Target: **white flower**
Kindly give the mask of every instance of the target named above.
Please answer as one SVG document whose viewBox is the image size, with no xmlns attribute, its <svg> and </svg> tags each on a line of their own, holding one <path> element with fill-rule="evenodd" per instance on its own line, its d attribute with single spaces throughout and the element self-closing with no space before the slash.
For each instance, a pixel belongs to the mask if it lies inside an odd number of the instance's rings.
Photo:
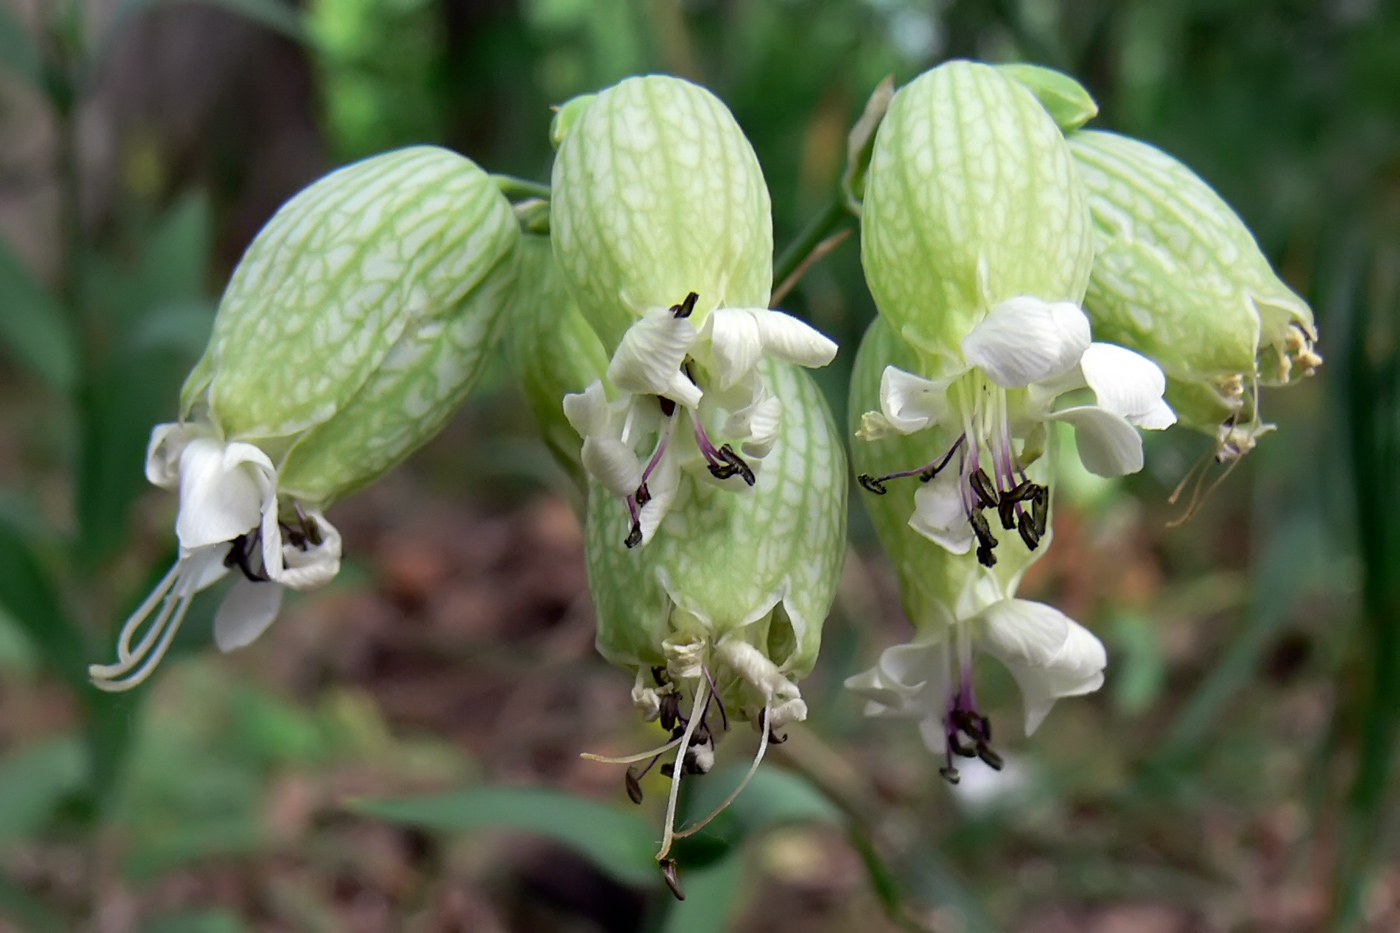
<svg viewBox="0 0 1400 933">
<path fill-rule="evenodd" d="M 913 641 L 885 649 L 876 666 L 845 681 L 847 687 L 866 701 L 866 716 L 918 720 L 922 738 L 931 752 L 946 757 L 941 774 L 954 784 L 959 779 L 953 756 L 980 758 L 993 768 L 1001 768 L 1002 758 L 990 748 L 991 732 L 987 718 L 979 711 L 972 681 L 974 648 L 996 657 L 1012 673 L 1022 693 L 1027 737 L 1039 727 L 1057 699 L 1083 695 L 1100 689 L 1107 658 L 1103 644 L 1090 631 L 1052 607 L 1002 592 L 990 574 L 983 574 L 955 610 L 943 606 L 944 616 Z"/>
<path fill-rule="evenodd" d="M 836 356 L 836 344 L 806 324 L 786 314 L 764 308 L 716 308 L 697 329 L 693 317 L 698 296 L 693 291 L 679 305 L 648 310 L 625 332 L 610 362 L 606 377 L 623 397 L 610 402 L 601 380 L 564 399 L 565 416 L 584 439 L 581 462 L 591 476 L 627 504 L 633 523 L 625 543 L 631 547 L 648 543 L 674 500 L 682 468 L 734 488 L 754 485 L 756 464 L 769 453 L 777 436 L 783 407 L 756 369 L 761 358 L 769 357 L 808 367 L 824 366 Z M 637 449 L 649 449 L 644 462 Z"/>
<path fill-rule="evenodd" d="M 220 441 L 211 431 L 192 424 L 166 424 L 155 427 L 148 450 L 146 475 L 157 486 L 180 489 L 180 504 L 176 525 L 180 553 L 176 563 L 123 627 L 117 643 L 118 663 L 91 666 L 88 671 L 98 689 L 113 691 L 127 690 L 143 682 L 156 667 L 176 635 L 195 594 L 222 578 L 230 568 L 238 568 L 244 575 L 228 593 L 215 617 L 214 639 L 223 652 L 247 645 L 263 632 L 279 611 L 283 588 L 312 589 L 330 581 L 340 569 L 341 537 L 319 511 L 299 511 L 299 528 L 279 523 L 276 469 L 265 452 L 250 443 Z"/>
<path fill-rule="evenodd" d="M 1175 415 L 1163 400 L 1165 377 L 1156 364 L 1129 349 L 1091 341 L 1089 320 L 1077 305 L 1022 296 L 999 304 L 961 341 L 962 361 L 938 379 L 927 379 L 889 365 L 881 378 L 881 411 L 865 413 L 859 437 L 870 439 L 942 426 L 958 436 L 947 452 L 931 464 L 881 477 L 861 476 L 863 486 L 882 495 L 885 480 L 916 475 L 925 483 L 916 494 L 911 527 L 955 553 L 967 553 L 976 543 L 978 559 L 986 566 L 994 565 L 997 541 L 982 510 L 994 509 L 1004 530 L 1016 529 L 1029 548 L 1034 549 L 1045 531 L 1049 489 L 1029 480 L 1024 469 L 1044 444 L 1044 423 L 1062 421 L 1073 425 L 1081 459 L 1090 471 L 1107 477 L 1135 472 L 1143 466 L 1142 442 L 1137 429 L 1162 429 L 1175 422 Z M 1094 403 L 1054 407 L 1058 399 L 1084 388 L 1093 393 Z M 957 454 L 958 470 L 945 469 Z"/>
</svg>

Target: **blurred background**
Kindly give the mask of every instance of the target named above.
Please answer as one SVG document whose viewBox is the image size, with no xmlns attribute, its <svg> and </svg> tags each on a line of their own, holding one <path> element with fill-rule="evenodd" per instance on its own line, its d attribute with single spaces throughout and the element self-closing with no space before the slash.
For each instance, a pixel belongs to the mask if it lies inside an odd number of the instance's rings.
<svg viewBox="0 0 1400 933">
<path fill-rule="evenodd" d="M 389 0 L 0 0 L 0 929 L 124 931 L 987 931 L 1151 933 L 1400 929 L 1400 865 L 1393 784 L 1400 692 L 1400 350 L 1400 6 L 1381 0 Z M 85 664 L 108 657 L 117 624 L 173 560 L 174 496 L 150 491 L 141 472 L 150 425 L 173 418 L 179 381 L 202 349 L 221 287 L 246 244 L 281 202 L 332 167 L 403 143 L 441 142 L 495 171 L 547 182 L 549 106 L 635 73 L 660 70 L 697 79 L 725 98 L 751 137 L 771 186 L 780 251 L 837 193 L 848 129 L 881 77 L 904 81 L 946 57 L 1036 61 L 1077 75 L 1101 103 L 1098 126 L 1134 134 L 1186 160 L 1239 210 L 1287 281 L 1315 306 L 1326 363 L 1314 379 L 1265 395 L 1264 416 L 1280 425 L 1184 526 L 1167 496 L 1210 444 L 1182 430 L 1148 438 L 1148 470 L 1120 482 L 1070 476 L 1057 503 L 1054 546 L 1023 589 L 1089 625 L 1109 646 L 1108 683 L 1093 697 L 1061 703 L 1033 739 L 1020 738 L 1019 701 L 1004 670 L 978 671 L 1009 767 L 947 787 L 911 727 L 863 720 L 840 683 L 908 633 L 891 575 L 858 504 L 852 510 L 852 553 L 816 673 L 802 686 L 812 710 L 725 819 L 681 854 L 688 900 L 677 906 L 648 865 L 665 785 L 648 781 L 644 808 L 627 803 L 619 767 L 580 761 L 580 750 L 623 755 L 654 743 L 629 705 L 630 680 L 594 655 L 578 523 L 566 481 L 538 441 L 505 366 L 489 374 L 444 434 L 386 480 L 334 508 L 349 560 L 333 587 L 295 600 L 255 646 L 225 658 L 208 643 L 215 594 L 199 601 L 157 679 L 136 693 L 112 698 L 87 686 Z M 843 343 L 838 362 L 819 374 L 840 420 L 846 373 L 872 309 L 852 239 L 811 270 L 785 304 Z M 716 773 L 686 806 L 700 814 L 735 776 Z M 721 747 L 722 762 L 746 762 L 755 741 L 742 730 Z"/>
</svg>

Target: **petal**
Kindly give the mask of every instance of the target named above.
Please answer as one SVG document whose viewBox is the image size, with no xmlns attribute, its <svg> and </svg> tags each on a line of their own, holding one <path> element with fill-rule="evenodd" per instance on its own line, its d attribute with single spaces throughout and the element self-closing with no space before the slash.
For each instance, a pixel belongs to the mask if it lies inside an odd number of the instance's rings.
<svg viewBox="0 0 1400 933">
<path fill-rule="evenodd" d="M 1141 469 L 1144 463 L 1141 437 L 1133 426 L 1123 417 L 1096 406 L 1077 406 L 1048 415 L 1047 420 L 1068 422 L 1074 426 L 1078 454 L 1085 467 L 1096 475 L 1110 477 L 1134 473 Z"/>
<path fill-rule="evenodd" d="M 947 388 L 951 380 L 934 381 L 925 379 L 891 365 L 882 372 L 880 394 L 881 412 L 888 424 L 901 433 L 912 433 L 944 420 L 948 412 Z"/>
<path fill-rule="evenodd" d="M 148 447 L 145 473 L 149 482 L 161 488 L 172 489 L 179 485 L 179 464 L 181 455 L 188 444 L 196 436 L 189 426 L 179 423 L 167 423 L 154 426 Z"/>
<path fill-rule="evenodd" d="M 566 417 L 572 427 L 582 437 L 612 433 L 613 411 L 608 400 L 601 380 L 595 380 L 581 393 L 571 393 L 564 396 L 562 405 Z"/>
<path fill-rule="evenodd" d="M 648 312 L 626 331 L 613 356 L 607 372 L 608 379 L 619 389 L 638 394 L 664 395 L 675 390 L 675 381 L 680 375 L 680 368 L 697 336 L 696 328 L 689 318 L 677 318 L 669 309 L 659 308 Z M 679 402 L 687 404 L 682 398 L 674 398 Z"/>
<path fill-rule="evenodd" d="M 755 365 L 762 355 L 810 368 L 825 366 L 833 360 L 838 349 L 837 344 L 806 323 L 788 314 L 768 309 L 722 308 L 712 312 L 710 320 L 711 352 L 716 365 L 716 374 L 721 387 L 731 384 Z"/>
<path fill-rule="evenodd" d="M 196 438 L 187 443 L 180 457 L 180 507 L 175 528 L 181 545 L 188 551 L 213 544 L 232 540 L 258 526 L 262 515 L 266 487 L 275 475 L 270 461 L 264 453 L 252 445 L 239 443 L 226 446 L 210 438 Z"/>
<path fill-rule="evenodd" d="M 1048 713 L 1056 699 L 1087 694 L 1102 686 L 1107 657 L 1103 644 L 1088 630 L 1052 607 L 1027 600 L 1007 599 L 988 606 L 977 618 L 983 623 L 979 635 L 984 649 L 1003 663 L 1016 679 L 1024 700 L 1027 735 L 1033 733 Z"/>
<path fill-rule="evenodd" d="M 636 454 L 619 439 L 612 437 L 587 436 L 584 440 L 581 452 L 581 460 L 588 473 L 615 496 L 627 496 L 633 494 L 641 483 L 642 467 Z"/>
<path fill-rule="evenodd" d="M 215 642 L 220 651 L 227 652 L 246 646 L 262 634 L 278 614 L 284 589 L 280 584 L 272 582 L 255 582 L 241 577 L 228 592 L 215 616 L 213 633 Z"/>
<path fill-rule="evenodd" d="M 675 452 L 677 445 L 672 442 L 647 481 L 647 485 L 651 498 L 640 510 L 638 519 L 641 532 L 641 546 L 648 544 L 676 498 L 680 480 L 680 464 Z"/>
<path fill-rule="evenodd" d="M 783 411 L 782 401 L 777 396 L 769 396 L 732 415 L 725 424 L 724 433 L 731 438 L 743 439 L 742 446 L 743 453 L 750 457 L 762 459 L 769 453 L 777 439 Z"/>
<path fill-rule="evenodd" d="M 313 510 L 306 513 L 309 525 L 319 532 L 320 542 L 316 544 L 306 541 L 300 544 L 285 542 L 281 548 L 283 568 L 273 579 L 281 585 L 302 591 L 316 589 L 328 583 L 339 573 L 342 553 L 342 538 L 337 529 L 327 521 L 322 513 Z"/>
<path fill-rule="evenodd" d="M 916 531 L 955 554 L 967 553 L 972 547 L 974 536 L 964 505 L 960 476 L 952 470 L 945 470 L 932 480 L 921 485 L 915 495 L 915 511 L 908 524 Z"/>
<path fill-rule="evenodd" d="M 1150 429 L 1164 429 L 1176 421 L 1175 415 L 1163 400 L 1166 385 L 1164 372 L 1145 356 L 1119 346 L 1095 342 L 1086 350 L 1080 362 L 1085 381 L 1095 393 L 1098 406 L 1126 418 L 1131 424 Z"/>
<path fill-rule="evenodd" d="M 962 350 L 968 362 L 981 370 L 997 384 L 1006 388 L 1020 388 L 1058 376 L 1073 368 L 1090 344 L 1091 334 L 1088 318 L 1078 306 L 1068 302 L 1049 303 L 1030 296 L 1020 296 L 998 304 L 962 341 Z"/>
</svg>

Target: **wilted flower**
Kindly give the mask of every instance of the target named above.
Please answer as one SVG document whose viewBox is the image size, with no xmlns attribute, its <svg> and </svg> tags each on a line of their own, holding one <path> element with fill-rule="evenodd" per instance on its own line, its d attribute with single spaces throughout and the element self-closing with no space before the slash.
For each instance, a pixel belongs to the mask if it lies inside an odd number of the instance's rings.
<svg viewBox="0 0 1400 933">
<path fill-rule="evenodd" d="M 620 761 L 655 761 L 674 748 L 671 777 L 707 772 L 713 760 L 715 737 L 733 721 L 750 721 L 761 731 L 760 759 L 773 731 L 806 717 L 807 707 L 796 684 L 815 664 L 822 626 L 836 592 L 845 550 L 845 458 L 824 400 L 809 376 L 789 364 L 761 361 L 758 366 L 785 410 L 765 467 L 749 495 L 733 496 L 687 472 L 677 476 L 671 515 L 645 549 L 627 549 L 620 541 L 631 518 L 609 505 L 610 492 L 598 482 L 591 487 L 586 538 L 589 581 L 597 612 L 597 648 L 608 660 L 634 674 L 633 700 L 646 719 L 659 721 L 672 737 L 661 748 Z M 674 783 L 661 858 L 670 847 L 677 787 Z M 629 789 L 639 799 L 638 770 L 630 770 Z"/>
<path fill-rule="evenodd" d="M 919 490 L 915 528 L 958 554 L 975 548 L 983 565 L 994 565 L 997 539 L 982 511 L 995 508 L 1005 530 L 1015 529 L 1032 549 L 1045 531 L 1048 488 L 1030 479 L 1025 470 L 1043 451 L 1047 420 L 1073 424 L 1082 457 L 1089 469 L 1109 476 L 1132 472 L 1142 467 L 1141 441 L 1135 428 L 1165 428 L 1175 417 L 1162 400 L 1164 376 L 1151 361 L 1120 347 L 1092 343 L 1089 320 L 1079 306 L 1093 261 L 1088 214 L 1069 153 L 1056 125 L 1026 87 L 988 66 L 953 61 L 928 72 L 897 93 L 878 132 L 868 176 L 862 224 L 863 264 L 881 316 L 915 352 L 914 372 L 890 365 L 882 374 L 879 410 L 865 417 L 858 436 L 866 440 L 938 426 L 949 428 L 951 443 L 933 459 L 880 475 L 862 474 L 864 487 L 880 495 L 891 478 L 918 476 L 927 484 Z M 1093 404 L 1066 404 L 1084 387 L 1093 391 Z"/>
<path fill-rule="evenodd" d="M 373 480 L 435 434 L 474 383 L 499 332 L 506 294 L 515 277 L 518 228 L 509 206 L 486 174 L 461 156 L 433 147 L 413 147 L 367 159 L 326 176 L 290 200 L 261 231 L 235 270 L 219 308 L 209 346 L 181 389 L 180 422 L 155 427 L 148 453 L 146 476 L 157 485 L 180 490 L 178 562 L 125 624 L 118 639 L 116 663 L 89 668 L 95 684 L 103 690 L 125 690 L 146 680 L 168 648 L 195 594 L 235 568 L 241 575 L 215 616 L 214 639 L 225 652 L 254 640 L 277 615 L 283 588 L 310 589 L 330 581 L 340 568 L 341 538 L 321 513 L 331 502 Z"/>
<path fill-rule="evenodd" d="M 769 197 L 755 154 L 727 108 L 707 90 L 677 78 L 652 76 L 626 80 L 580 105 L 566 105 L 557 133 L 563 137 L 553 171 L 551 233 L 558 264 L 582 311 L 611 354 L 606 389 L 601 380 L 566 403 L 567 417 L 584 438 L 582 461 L 589 474 L 626 503 L 629 522 L 624 538 L 630 547 L 649 542 L 673 501 L 679 475 L 687 471 L 732 487 L 753 486 L 760 462 L 774 443 L 783 407 L 760 373 L 765 357 L 806 366 L 823 366 L 835 356 L 835 344 L 798 319 L 767 308 L 771 285 L 772 242 Z"/>
</svg>

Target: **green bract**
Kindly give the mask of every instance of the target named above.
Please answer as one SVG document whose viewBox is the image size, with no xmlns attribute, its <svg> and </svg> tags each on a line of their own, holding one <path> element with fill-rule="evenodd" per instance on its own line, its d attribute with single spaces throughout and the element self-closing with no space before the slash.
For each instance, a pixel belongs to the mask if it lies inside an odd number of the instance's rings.
<svg viewBox="0 0 1400 933">
<path fill-rule="evenodd" d="M 973 554 L 953 554 L 914 529 L 911 523 L 918 481 L 889 482 L 885 495 L 859 494 L 883 546 L 898 574 L 904 611 L 920 630 L 943 624 L 947 611 L 941 607 L 954 606 L 967 583 L 981 571 Z M 850 432 L 858 432 L 863 413 L 880 407 L 881 375 L 888 364 L 908 370 L 918 365 L 917 353 L 894 334 L 888 323 L 877 317 L 869 326 L 857 353 L 850 384 L 849 408 Z M 912 464 L 932 463 L 952 445 L 957 435 L 944 426 L 909 434 L 893 433 L 869 441 L 859 440 L 851 445 L 852 467 L 857 474 L 880 476 L 907 469 Z M 993 572 L 1010 590 L 1029 564 L 1049 547 L 1049 530 L 1039 549 L 1031 552 L 1015 534 L 1002 535 Z M 1040 457 L 1028 470 L 1032 478 L 1049 485 L 1049 457 Z"/>
<path fill-rule="evenodd" d="M 1173 381 L 1168 395 L 1186 423 L 1214 431 L 1223 420 L 1252 417 L 1250 385 L 1287 383 L 1297 374 L 1307 375 L 1322 361 L 1313 350 L 1316 331 L 1310 306 L 1279 279 L 1239 216 L 1201 179 L 1181 163 L 1150 145 L 1111 133 L 1080 130 L 1068 140 L 1092 207 L 1096 253 L 1093 274 L 1085 301 L 1097 337 L 1134 348 L 1156 361 Z"/>
<path fill-rule="evenodd" d="M 961 342 L 994 306 L 1018 296 L 1032 296 L 1045 302 L 1081 302 L 1093 259 L 1088 212 L 1069 151 L 1055 122 L 1025 86 L 986 65 L 954 60 L 924 74 L 897 92 L 880 126 L 867 177 L 861 228 L 863 266 L 878 308 L 901 337 L 930 359 L 925 375 L 933 376 L 962 358 Z"/>
<path fill-rule="evenodd" d="M 586 489 L 586 475 L 581 459 L 582 438 L 566 418 L 562 403 L 565 394 L 583 392 L 594 380 L 604 380 L 609 359 L 600 342 L 570 296 L 558 272 L 548 239 L 526 235 L 520 240 L 521 268 L 507 331 L 511 359 L 529 406 L 550 451 L 582 489 Z"/>
<path fill-rule="evenodd" d="M 1079 128 L 1097 115 L 1099 111 L 1098 105 L 1084 87 L 1073 78 L 1053 69 L 1026 63 L 1014 63 L 994 66 L 1003 74 L 1025 85 L 1038 99 L 1063 132 L 1067 134 Z"/>
<path fill-rule="evenodd" d="M 588 513 L 587 552 L 590 586 L 597 610 L 597 647 L 609 661 L 637 674 L 635 700 L 654 716 L 657 688 L 694 691 L 703 667 L 713 677 L 729 716 L 757 721 L 766 703 L 772 703 L 771 726 L 806 717 L 795 682 L 810 671 L 816 659 L 822 626 L 835 594 L 844 557 L 847 477 L 844 453 L 823 398 L 811 378 L 791 365 L 766 361 L 763 372 L 785 407 L 781 430 L 753 490 L 735 495 L 686 474 L 669 517 L 646 548 L 625 548 L 628 515 L 598 482 L 592 483 Z M 665 670 L 662 684 L 653 679 L 652 668 Z"/>
<path fill-rule="evenodd" d="M 699 297 L 690 318 L 699 329 L 710 311 L 719 307 L 766 307 L 771 289 L 772 241 L 769 195 L 755 154 L 729 110 L 711 92 L 684 80 L 666 76 L 633 77 L 603 91 L 573 119 L 559 149 L 552 175 L 551 234 L 558 263 L 587 318 L 611 353 L 629 326 L 650 309 L 678 305 L 692 291 Z"/>
<path fill-rule="evenodd" d="M 208 347 L 181 390 L 181 419 L 206 420 L 225 440 L 255 443 L 279 462 L 279 492 L 317 508 L 378 476 L 434 434 L 470 389 L 499 333 L 508 290 L 515 278 L 518 228 L 508 204 L 485 173 L 464 157 L 436 147 L 411 147 L 364 160 L 326 176 L 293 198 L 263 228 L 237 267 L 222 300 Z"/>
</svg>

